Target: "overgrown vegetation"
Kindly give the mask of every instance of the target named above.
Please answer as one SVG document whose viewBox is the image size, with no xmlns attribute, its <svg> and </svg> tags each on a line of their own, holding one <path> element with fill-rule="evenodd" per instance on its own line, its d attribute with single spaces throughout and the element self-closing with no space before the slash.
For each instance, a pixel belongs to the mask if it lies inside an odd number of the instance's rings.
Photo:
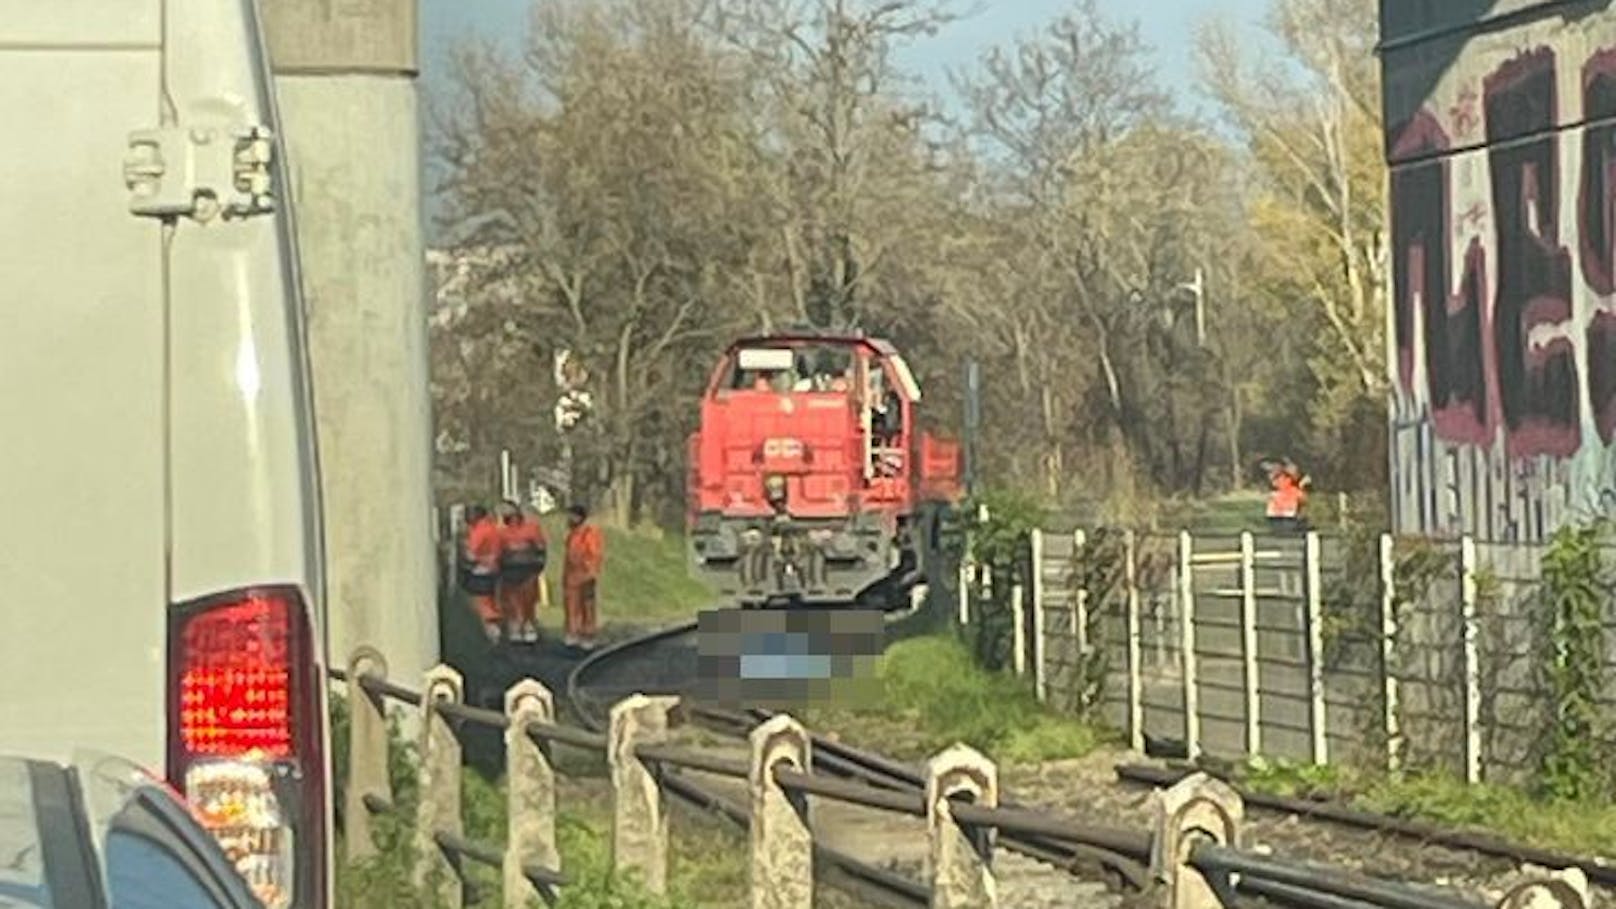
<svg viewBox="0 0 1616 909">
<path fill-rule="evenodd" d="M 1485 784 L 1469 785 L 1451 775 L 1435 774 L 1390 775 L 1347 768 L 1259 760 L 1250 763 L 1240 779 L 1244 785 L 1256 791 L 1289 796 L 1340 799 L 1362 809 L 1449 826 L 1483 829 L 1515 842 L 1582 855 L 1616 856 L 1616 804 L 1559 798 L 1543 799 L 1517 787 Z"/>
<path fill-rule="evenodd" d="M 865 705 L 816 707 L 804 713 L 805 722 L 818 731 L 834 730 L 849 741 L 875 747 L 887 755 L 911 759 L 925 758 L 956 742 L 966 743 L 998 761 L 1024 763 L 1083 756 L 1105 741 L 1105 733 L 1075 719 L 1059 716 L 1040 705 L 1024 681 L 980 668 L 964 645 L 950 637 L 934 636 L 893 644 L 880 664 L 881 698 Z"/>
<path fill-rule="evenodd" d="M 1543 762 L 1542 785 L 1548 796 L 1571 800 L 1611 797 L 1616 776 L 1596 740 L 1600 720 L 1597 700 L 1606 687 L 1604 612 L 1614 587 L 1599 550 L 1604 525 L 1563 527 L 1554 537 L 1543 560 L 1542 663 L 1553 706 Z"/>
</svg>

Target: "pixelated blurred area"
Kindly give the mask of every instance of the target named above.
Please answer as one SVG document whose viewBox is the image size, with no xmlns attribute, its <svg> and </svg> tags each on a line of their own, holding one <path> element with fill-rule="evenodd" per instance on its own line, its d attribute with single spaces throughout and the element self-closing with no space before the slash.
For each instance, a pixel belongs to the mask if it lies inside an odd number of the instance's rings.
<svg viewBox="0 0 1616 909">
<path fill-rule="evenodd" d="M 812 704 L 854 705 L 874 702 L 879 696 L 878 662 L 886 644 L 885 614 L 876 610 L 802 608 L 773 610 L 710 610 L 698 616 L 698 697 L 705 702 L 732 708 L 752 707 L 789 708 Z"/>
</svg>

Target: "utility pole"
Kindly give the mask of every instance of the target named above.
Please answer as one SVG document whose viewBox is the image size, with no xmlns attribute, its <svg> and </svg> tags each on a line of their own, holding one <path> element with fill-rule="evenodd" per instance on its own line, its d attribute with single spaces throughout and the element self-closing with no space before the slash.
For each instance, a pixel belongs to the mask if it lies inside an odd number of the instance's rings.
<svg viewBox="0 0 1616 909">
<path fill-rule="evenodd" d="M 431 434 L 421 190 L 417 0 L 260 0 L 289 162 L 308 322 L 309 349 L 321 474 L 330 658 L 339 666 L 359 644 L 384 652 L 394 677 L 414 678 L 439 661 L 436 567 L 431 520 Z"/>
<path fill-rule="evenodd" d="M 980 425 L 980 372 L 978 362 L 973 358 L 966 361 L 966 375 L 964 432 L 965 490 L 968 497 L 975 497 L 978 466 L 978 440 Z"/>
<path fill-rule="evenodd" d="M 1203 269 L 1198 267 L 1195 272 L 1194 282 L 1180 285 L 1180 289 L 1188 290 L 1195 296 L 1195 319 L 1198 347 L 1206 347 L 1205 303 L 1204 305 L 1205 290 Z"/>
</svg>

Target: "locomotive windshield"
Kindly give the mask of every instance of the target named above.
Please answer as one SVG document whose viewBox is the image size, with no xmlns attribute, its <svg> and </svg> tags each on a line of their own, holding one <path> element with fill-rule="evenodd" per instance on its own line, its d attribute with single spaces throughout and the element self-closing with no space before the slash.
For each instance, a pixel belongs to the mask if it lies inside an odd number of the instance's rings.
<svg viewBox="0 0 1616 909">
<path fill-rule="evenodd" d="M 796 344 L 768 347 L 751 347 L 741 349 L 735 358 L 727 381 L 721 387 L 736 390 L 772 391 L 778 393 L 801 392 L 847 392 L 853 387 L 855 362 L 854 349 L 846 345 L 804 342 Z"/>
</svg>

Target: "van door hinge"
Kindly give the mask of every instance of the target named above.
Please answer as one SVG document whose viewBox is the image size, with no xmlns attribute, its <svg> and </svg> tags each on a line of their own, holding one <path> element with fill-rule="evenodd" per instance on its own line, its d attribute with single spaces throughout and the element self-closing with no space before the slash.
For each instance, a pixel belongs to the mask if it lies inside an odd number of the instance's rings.
<svg viewBox="0 0 1616 909">
<path fill-rule="evenodd" d="M 173 127 L 134 131 L 129 138 L 129 152 L 124 163 L 125 182 L 132 194 L 130 209 L 135 215 L 160 218 L 184 216 L 204 223 L 219 217 L 240 218 L 274 211 L 270 165 L 274 146 L 271 132 L 259 126 L 232 129 L 212 127 Z"/>
</svg>

